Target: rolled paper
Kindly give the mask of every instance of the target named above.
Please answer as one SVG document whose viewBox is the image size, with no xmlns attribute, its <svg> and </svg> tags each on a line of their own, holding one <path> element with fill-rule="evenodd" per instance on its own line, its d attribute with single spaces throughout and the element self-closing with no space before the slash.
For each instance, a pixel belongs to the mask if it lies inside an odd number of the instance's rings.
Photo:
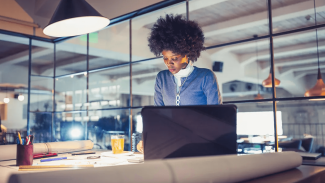
<svg viewBox="0 0 325 183">
<path fill-rule="evenodd" d="M 244 155 L 240 156 L 234 155 L 197 157 L 187 158 L 180 158 L 161 160 L 146 161 L 142 164 L 104 167 L 89 169 L 82 169 L 66 171 L 57 171 L 27 174 L 13 174 L 9 179 L 9 183 L 19 183 L 40 182 L 44 180 L 48 183 L 67 182 L 74 182 L 83 183 L 96 181 L 96 183 L 107 183 L 108 179 L 110 183 L 126 183 L 130 182 L 135 183 L 171 183 L 175 182 L 180 183 L 190 183 L 207 182 L 222 183 L 239 182 L 264 176 L 284 171 L 295 168 L 301 165 L 302 161 L 302 157 L 298 153 L 292 152 L 280 152 L 278 153 L 272 153 L 252 155 Z"/>
</svg>

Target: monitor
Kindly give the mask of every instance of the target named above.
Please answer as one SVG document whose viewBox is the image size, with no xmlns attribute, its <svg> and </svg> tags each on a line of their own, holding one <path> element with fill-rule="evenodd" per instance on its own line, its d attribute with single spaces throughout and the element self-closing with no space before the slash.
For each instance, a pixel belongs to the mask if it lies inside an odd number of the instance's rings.
<svg viewBox="0 0 325 183">
<path fill-rule="evenodd" d="M 199 156 L 237 154 L 237 148 L 236 119 L 237 107 L 234 105 L 208 105 L 204 106 L 152 106 L 144 107 L 141 112 L 143 123 L 144 160 L 172 158 Z"/>
</svg>

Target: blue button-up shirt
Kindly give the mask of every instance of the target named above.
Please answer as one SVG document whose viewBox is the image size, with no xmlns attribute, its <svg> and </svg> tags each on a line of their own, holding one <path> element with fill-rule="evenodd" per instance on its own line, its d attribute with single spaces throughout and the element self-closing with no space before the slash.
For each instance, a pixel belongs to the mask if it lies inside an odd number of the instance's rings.
<svg viewBox="0 0 325 183">
<path fill-rule="evenodd" d="M 194 66 L 194 71 L 187 77 L 181 78 L 182 87 L 180 89 L 180 105 L 215 105 L 222 104 L 222 101 L 218 86 L 217 79 L 215 75 L 211 70 L 203 68 L 198 68 Z M 155 86 L 154 101 L 155 106 L 176 106 L 176 87 L 175 79 L 172 73 L 168 70 L 163 70 L 157 74 Z M 186 82 L 183 84 L 184 80 Z"/>
</svg>

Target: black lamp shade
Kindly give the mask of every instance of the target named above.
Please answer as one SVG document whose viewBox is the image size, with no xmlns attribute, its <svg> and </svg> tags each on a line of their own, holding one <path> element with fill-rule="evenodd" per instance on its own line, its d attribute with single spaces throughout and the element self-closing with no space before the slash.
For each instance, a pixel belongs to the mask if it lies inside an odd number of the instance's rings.
<svg viewBox="0 0 325 183">
<path fill-rule="evenodd" d="M 62 37 L 79 35 L 88 33 L 100 30 L 108 25 L 110 21 L 105 17 L 104 17 L 98 12 L 90 5 L 84 0 L 61 0 L 50 21 L 48 25 L 44 29 L 44 34 L 54 37 Z"/>
</svg>

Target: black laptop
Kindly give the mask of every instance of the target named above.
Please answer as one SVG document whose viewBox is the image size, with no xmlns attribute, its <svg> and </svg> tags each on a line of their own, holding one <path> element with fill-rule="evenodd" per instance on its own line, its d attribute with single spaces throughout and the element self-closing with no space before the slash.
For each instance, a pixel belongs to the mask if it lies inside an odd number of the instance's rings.
<svg viewBox="0 0 325 183">
<path fill-rule="evenodd" d="M 143 129 L 144 159 L 146 160 L 172 158 L 187 157 L 216 155 L 237 154 L 237 148 L 236 119 L 237 107 L 234 105 L 208 105 L 206 106 L 163 106 L 159 107 L 149 106 L 142 109 L 141 113 L 143 120 Z"/>
</svg>

